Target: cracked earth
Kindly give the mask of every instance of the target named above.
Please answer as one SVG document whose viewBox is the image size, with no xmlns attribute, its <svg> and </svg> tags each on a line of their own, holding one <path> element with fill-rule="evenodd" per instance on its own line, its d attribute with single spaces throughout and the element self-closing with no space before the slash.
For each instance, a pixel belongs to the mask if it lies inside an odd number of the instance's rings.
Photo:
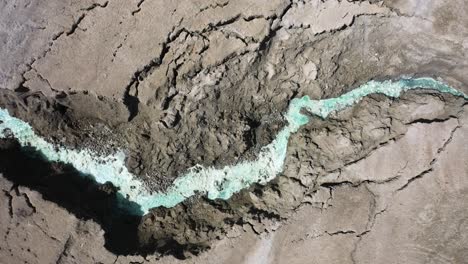
<svg viewBox="0 0 468 264">
<path fill-rule="evenodd" d="M 59 146 L 76 149 L 90 149 L 103 155 L 124 149 L 127 168 L 154 191 L 165 191 L 178 176 L 197 164 L 219 168 L 255 158 L 261 148 L 270 143 L 287 122 L 282 116 L 292 99 L 307 95 L 314 99 L 337 97 L 369 81 L 425 76 L 439 78 L 458 90 L 468 94 L 468 2 L 461 0 L 371 0 L 367 1 L 309 0 L 196 0 L 169 1 L 155 0 L 62 1 L 0 0 L 0 107 L 30 124 L 38 135 Z M 225 200 L 210 200 L 199 194 L 172 208 L 154 208 L 144 216 L 127 215 L 115 209 L 116 188 L 110 184 L 98 184 L 82 177 L 76 169 L 66 164 L 46 161 L 18 144 L 14 139 L 0 139 L 0 263 L 392 263 L 468 263 L 468 102 L 462 98 L 446 94 L 416 90 L 402 94 L 398 99 L 372 94 L 356 104 L 325 119 L 314 117 L 290 139 L 283 173 L 266 185 L 254 185 Z"/>
</svg>

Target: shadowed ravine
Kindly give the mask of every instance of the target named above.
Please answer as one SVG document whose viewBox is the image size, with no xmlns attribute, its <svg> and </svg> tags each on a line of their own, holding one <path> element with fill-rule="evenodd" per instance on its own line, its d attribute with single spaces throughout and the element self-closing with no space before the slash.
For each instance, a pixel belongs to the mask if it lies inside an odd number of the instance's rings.
<svg viewBox="0 0 468 264">
<path fill-rule="evenodd" d="M 288 125 L 282 129 L 271 143 L 262 148 L 256 160 L 242 162 L 218 169 L 210 167 L 196 166 L 177 178 L 171 187 L 164 193 L 151 193 L 137 177 L 129 172 L 124 163 L 125 158 L 122 152 L 109 156 L 98 156 L 90 150 L 76 150 L 68 149 L 51 144 L 35 134 L 32 127 L 25 122 L 9 115 L 8 111 L 0 108 L 0 138 L 15 138 L 22 147 L 31 147 L 49 161 L 70 164 L 85 177 L 89 177 L 101 184 L 109 182 L 119 188 L 119 193 L 132 203 L 119 202 L 121 208 L 129 204 L 138 204 L 140 208 L 133 210 L 133 214 L 141 215 L 146 213 L 153 207 L 172 207 L 197 193 L 205 195 L 210 199 L 228 199 L 235 193 L 256 183 L 265 184 L 273 179 L 282 172 L 287 152 L 287 148 L 290 136 L 302 126 L 309 122 L 309 117 L 301 113 L 302 110 L 325 119 L 332 112 L 339 111 L 356 103 L 367 95 L 379 93 L 391 97 L 398 97 L 403 92 L 414 89 L 428 89 L 450 94 L 468 99 L 468 96 L 441 82 L 431 78 L 418 78 L 416 79 L 402 79 L 398 81 L 371 81 L 355 89 L 336 98 L 317 100 L 312 100 L 307 96 L 292 100 L 284 117 L 288 121 Z"/>
<path fill-rule="evenodd" d="M 59 205 L 80 219 L 85 220 L 91 219 L 100 224 L 105 233 L 106 248 L 110 251 L 119 254 L 125 254 L 141 252 L 137 235 L 137 230 L 141 217 L 129 214 L 126 210 L 116 207 L 126 202 L 125 208 L 132 209 L 132 213 L 138 210 L 138 205 L 125 200 L 108 184 L 98 184 L 88 175 L 84 175 L 72 166 L 46 160 L 44 156 L 32 148 L 22 147 L 13 139 L 0 139 L 0 173 L 16 185 L 25 186 L 40 192 L 42 197 Z"/>
</svg>

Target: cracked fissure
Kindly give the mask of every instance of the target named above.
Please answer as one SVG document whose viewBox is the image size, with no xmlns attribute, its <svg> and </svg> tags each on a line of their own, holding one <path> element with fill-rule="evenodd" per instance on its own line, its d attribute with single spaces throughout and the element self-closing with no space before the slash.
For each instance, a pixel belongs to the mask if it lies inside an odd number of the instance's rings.
<svg viewBox="0 0 468 264">
<path fill-rule="evenodd" d="M 79 9 L 83 11 L 76 21 L 73 22 L 69 29 L 58 32 L 54 34 L 48 44 L 46 49 L 42 51 L 40 55 L 35 57 L 31 58 L 29 62 L 25 64 L 26 69 L 20 74 L 21 80 L 20 82 L 14 90 L 17 90 L 26 87 L 26 82 L 30 81 L 24 76 L 33 69 L 41 80 L 45 80 L 51 89 L 51 90 L 56 91 L 51 85 L 49 81 L 38 73 L 38 72 L 33 66 L 38 60 L 46 57 L 48 53 L 52 50 L 52 48 L 57 40 L 64 36 L 68 37 L 74 34 L 78 28 L 80 23 L 83 21 L 87 14 L 89 12 L 97 8 L 105 8 L 109 5 L 109 1 L 107 1 L 102 4 L 98 3 L 94 3 L 88 7 Z"/>
<path fill-rule="evenodd" d="M 82 13 L 78 18 L 72 25 L 70 29 L 66 32 L 66 35 L 69 36 L 75 33 L 76 29 L 78 29 L 79 26 L 85 17 L 86 17 L 87 13 Z M 104 4 L 95 3 L 88 7 L 80 10 L 88 12 L 98 7 L 101 8 L 106 8 L 109 2 L 107 0 Z"/>
<path fill-rule="evenodd" d="M 429 173 L 433 171 L 433 167 L 437 162 L 440 154 L 445 151 L 448 145 L 452 140 L 456 131 L 462 126 L 458 125 L 454 128 L 453 128 L 448 139 L 444 142 L 443 146 L 438 149 L 436 155 L 429 164 L 430 167 L 417 175 L 411 178 L 402 186 L 393 192 L 395 193 L 399 192 L 405 189 L 412 183 L 417 180 L 422 178 Z M 355 259 L 356 259 L 356 254 L 359 246 L 364 236 L 371 232 L 377 220 L 377 216 L 382 214 L 387 211 L 388 205 L 385 208 L 373 214 L 373 216 L 369 219 L 368 224 L 368 228 L 362 233 L 357 235 L 358 238 L 351 253 L 351 259 L 353 263 L 357 263 Z M 436 119 L 432 122 L 444 122 L 449 119 L 442 120 L 444 119 Z M 418 119 L 424 122 L 428 122 L 428 120 L 424 119 Z M 398 178 L 398 176 L 391 178 L 393 180 L 394 178 Z M 418 121 L 417 119 L 415 122 L 411 122 L 410 124 Z M 374 204 L 375 202 L 375 195 L 374 197 Z"/>
<path fill-rule="evenodd" d="M 197 194 L 206 195 L 210 200 L 219 199 L 227 200 L 234 194 L 256 183 L 264 185 L 273 179 L 283 171 L 283 166 L 286 158 L 288 142 L 292 134 L 296 133 L 301 127 L 309 122 L 309 117 L 301 112 L 303 110 L 324 119 L 331 113 L 348 107 L 358 102 L 367 95 L 379 93 L 393 98 L 397 97 L 403 92 L 414 89 L 428 89 L 450 94 L 468 99 L 468 96 L 440 81 L 430 78 L 419 78 L 415 79 L 401 79 L 397 81 L 371 81 L 339 97 L 320 100 L 312 100 L 307 96 L 291 100 L 288 110 L 284 115 L 288 123 L 270 144 L 262 147 L 257 159 L 250 161 L 245 161 L 221 168 L 206 167 L 199 165 L 192 167 L 184 174 L 178 177 L 166 192 L 151 192 L 138 177 L 129 172 L 125 165 L 125 154 L 121 151 L 109 156 L 99 156 L 91 150 L 74 150 L 51 144 L 36 134 L 28 123 L 9 115 L 7 110 L 0 108 L 0 138 L 7 138 L 14 137 L 23 146 L 33 147 L 51 161 L 70 164 L 85 175 L 91 175 L 97 183 L 102 183 L 110 182 L 119 188 L 119 193 L 128 200 L 134 202 L 140 206 L 139 210 L 132 213 L 139 214 L 145 214 L 152 208 L 163 206 L 168 208 L 172 207 Z"/>
<path fill-rule="evenodd" d="M 423 177 L 429 173 L 433 172 L 434 166 L 438 160 L 440 154 L 445 151 L 445 150 L 448 145 L 452 140 L 456 131 L 462 126 L 458 125 L 451 131 L 449 138 L 444 142 L 443 146 L 438 149 L 436 155 L 431 161 L 429 164 L 429 168 L 423 171 L 417 175 L 411 178 L 402 186 L 395 191 L 398 192 L 403 190 L 409 186 L 412 182 Z"/>
<path fill-rule="evenodd" d="M 273 20 L 278 19 L 280 22 L 284 16 L 292 6 L 292 2 L 288 2 L 290 3 L 281 11 L 279 15 L 273 14 L 272 16 L 266 17 L 262 15 L 254 15 L 246 17 L 241 13 L 234 15 L 230 18 L 213 23 L 209 23 L 206 27 L 201 30 L 192 31 L 184 27 L 180 28 L 182 20 L 169 32 L 165 40 L 161 45 L 161 51 L 159 55 L 151 60 L 146 64 L 134 72 L 129 82 L 124 89 L 123 103 L 127 106 L 129 113 L 128 121 L 132 121 L 138 114 L 138 106 L 140 102 L 138 96 L 138 92 L 139 84 L 143 81 L 153 68 L 159 67 L 163 62 L 166 55 L 169 51 L 171 43 L 177 39 L 182 33 L 186 33 L 190 35 L 197 35 L 207 40 L 203 33 L 213 32 L 221 27 L 237 22 L 241 19 L 246 21 L 250 21 L 256 18 L 263 18 L 270 21 L 269 33 L 262 40 L 258 41 L 259 45 L 258 50 L 263 48 L 274 33 L 281 28 L 280 23 L 277 23 L 277 27 L 272 27 Z M 224 63 L 233 57 L 242 55 L 249 51 L 245 50 L 237 54 L 233 54 L 225 58 L 211 67 L 215 67 Z M 141 11 L 141 6 L 145 0 L 140 0 L 137 5 L 138 9 L 132 12 L 132 15 Z M 247 44 L 244 39 L 240 38 L 244 44 Z M 130 94 L 133 88 L 135 94 Z M 225 34 L 225 32 L 221 29 L 221 33 Z"/>
</svg>

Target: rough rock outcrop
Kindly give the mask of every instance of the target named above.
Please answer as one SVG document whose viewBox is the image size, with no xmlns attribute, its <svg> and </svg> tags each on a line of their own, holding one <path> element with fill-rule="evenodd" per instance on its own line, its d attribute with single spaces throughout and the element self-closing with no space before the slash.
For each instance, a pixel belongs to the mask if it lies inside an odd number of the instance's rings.
<svg viewBox="0 0 468 264">
<path fill-rule="evenodd" d="M 97 153 L 108 154 L 120 149 L 125 151 L 127 168 L 155 191 L 165 191 L 178 176 L 197 164 L 218 168 L 255 158 L 261 147 L 267 145 L 286 124 L 282 115 L 292 99 L 307 95 L 314 99 L 336 97 L 372 79 L 378 80 L 425 76 L 439 78 L 461 91 L 468 93 L 468 20 L 465 16 L 468 6 L 463 0 L 399 1 L 318 1 L 240 1 L 218 0 L 185 1 L 38 1 L 0 1 L 0 107 L 32 125 L 36 132 L 54 144 L 73 149 L 90 149 Z M 411 91 L 396 99 L 373 94 L 359 103 L 324 120 L 316 117 L 290 139 L 284 172 L 266 186 L 255 185 L 236 194 L 228 200 L 210 200 L 200 194 L 172 208 L 156 208 L 143 217 L 130 216 L 116 209 L 117 191 L 111 184 L 99 185 L 81 177 L 79 171 L 65 164 L 45 161 L 32 150 L 20 148 L 13 139 L 0 140 L 1 222 L 0 263 L 87 263 L 178 262 L 175 257 L 190 263 L 301 263 L 312 259 L 318 263 L 462 263 L 466 257 L 466 195 L 468 171 L 467 164 L 467 102 L 462 98 L 434 92 Z"/>
</svg>

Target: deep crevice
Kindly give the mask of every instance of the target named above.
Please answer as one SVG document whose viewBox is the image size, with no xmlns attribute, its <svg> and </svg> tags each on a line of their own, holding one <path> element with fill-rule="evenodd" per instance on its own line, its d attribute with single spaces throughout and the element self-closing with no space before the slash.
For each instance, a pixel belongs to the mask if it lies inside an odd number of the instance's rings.
<svg viewBox="0 0 468 264">
<path fill-rule="evenodd" d="M 68 164 L 47 161 L 39 152 L 29 147 L 21 147 L 14 139 L 0 139 L 0 172 L 15 185 L 25 186 L 42 194 L 44 199 L 56 203 L 81 219 L 86 220 L 92 219 L 99 224 L 105 232 L 105 247 L 111 252 L 118 255 L 140 253 L 141 249 L 138 238 L 138 227 L 141 217 L 134 214 L 131 210 L 139 210 L 139 206 L 125 199 L 107 184 L 97 184 L 90 175 L 84 175 Z"/>
<path fill-rule="evenodd" d="M 126 106 L 128 110 L 129 114 L 128 120 L 129 122 L 133 120 L 138 114 L 139 110 L 139 104 L 140 102 L 137 96 L 134 96 L 130 94 L 130 91 L 131 87 L 127 87 L 123 98 L 123 102 Z"/>
</svg>

